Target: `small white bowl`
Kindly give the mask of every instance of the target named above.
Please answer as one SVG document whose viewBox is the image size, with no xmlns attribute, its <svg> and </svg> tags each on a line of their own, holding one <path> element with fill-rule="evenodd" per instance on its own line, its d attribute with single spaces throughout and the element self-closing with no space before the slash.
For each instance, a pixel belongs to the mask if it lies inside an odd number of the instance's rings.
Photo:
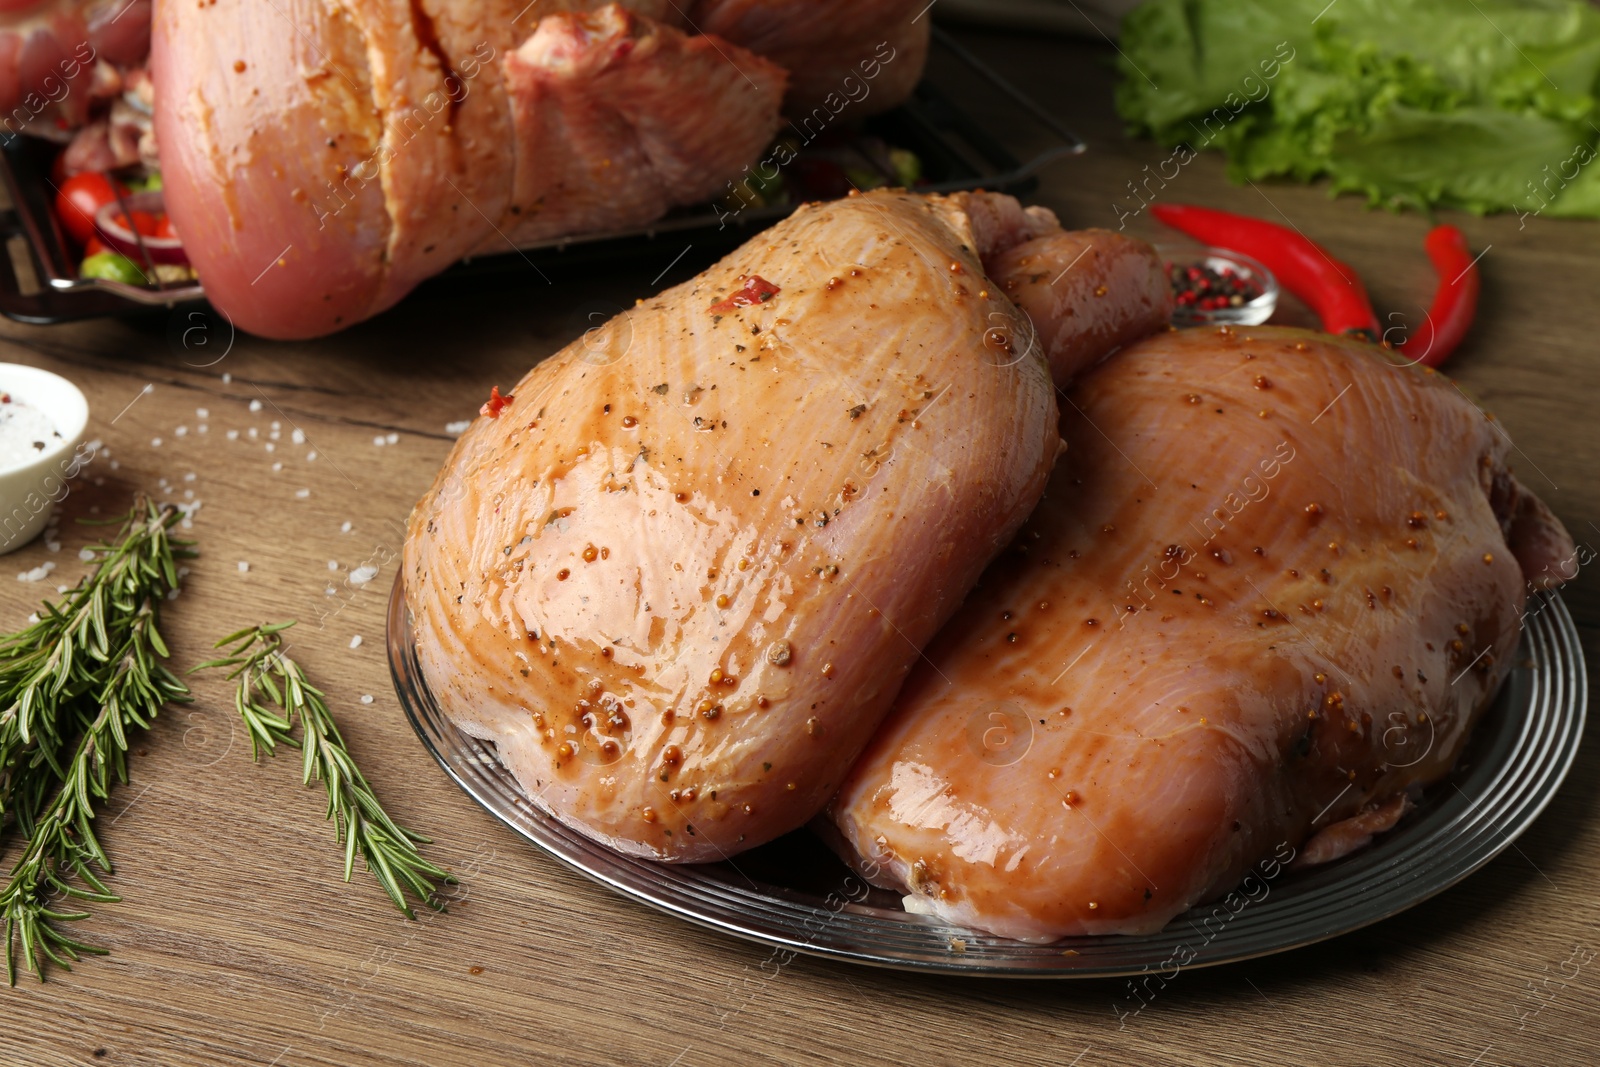
<svg viewBox="0 0 1600 1067">
<path fill-rule="evenodd" d="M 70 490 L 68 482 L 92 457 L 78 455 L 88 423 L 89 408 L 83 393 L 67 379 L 50 372 L 20 364 L 0 363 L 0 390 L 42 412 L 52 423 L 59 436 L 51 440 L 45 449 L 25 463 L 0 470 L 0 554 L 9 553 L 28 543 L 44 529 L 56 505 Z"/>
</svg>

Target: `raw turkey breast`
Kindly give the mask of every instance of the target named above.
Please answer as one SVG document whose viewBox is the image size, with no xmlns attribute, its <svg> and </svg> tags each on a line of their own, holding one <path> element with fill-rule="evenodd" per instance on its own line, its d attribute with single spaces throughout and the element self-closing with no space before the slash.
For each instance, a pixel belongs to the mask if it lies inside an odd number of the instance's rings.
<svg viewBox="0 0 1600 1067">
<path fill-rule="evenodd" d="M 625 853 L 681 861 L 717 860 L 801 826 L 832 796 L 928 641 L 1037 502 L 1058 451 L 1057 410 L 1047 369 L 1026 319 L 984 273 L 983 262 L 1054 222 L 999 196 L 927 197 L 883 191 L 803 208 L 699 277 L 647 301 L 534 368 L 465 433 L 411 520 L 403 571 L 423 669 L 445 712 L 466 731 L 491 741 L 537 805 Z"/>
<path fill-rule="evenodd" d="M 1526 597 L 1574 548 L 1558 521 L 1511 475 L 1509 439 L 1443 375 L 1390 365 L 1378 347 L 1295 330 L 1260 327 L 1164 333 L 1122 350 L 1070 391 L 1061 407 L 1067 449 L 1038 511 L 929 648 L 830 809 L 852 859 L 869 859 L 915 910 L 1007 937 L 1047 942 L 1067 935 L 1153 932 L 1189 907 L 1232 889 L 1252 865 L 1287 845 L 1312 862 L 1334 858 L 1396 823 L 1412 790 L 1443 776 L 1508 669 Z"/>
</svg>

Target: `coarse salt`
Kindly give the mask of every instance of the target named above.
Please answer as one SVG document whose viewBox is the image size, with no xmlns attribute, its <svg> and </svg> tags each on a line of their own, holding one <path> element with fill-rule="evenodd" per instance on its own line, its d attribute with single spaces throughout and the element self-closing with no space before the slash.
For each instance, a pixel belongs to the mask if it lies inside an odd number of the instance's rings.
<svg viewBox="0 0 1600 1067">
<path fill-rule="evenodd" d="M 466 431 L 471 426 L 471 420 L 463 420 L 446 423 L 445 427 L 446 433 L 453 435 L 458 435 Z"/>
<path fill-rule="evenodd" d="M 376 566 L 364 564 L 351 571 L 349 575 L 350 583 L 357 586 L 363 586 L 371 582 L 379 574 Z"/>
<path fill-rule="evenodd" d="M 310 488 L 303 488 L 296 491 L 296 497 L 300 499 L 307 499 L 311 494 Z"/>
<path fill-rule="evenodd" d="M 360 647 L 362 643 L 362 638 L 360 635 L 354 635 L 351 639 L 349 646 L 352 649 L 356 649 Z"/>
<path fill-rule="evenodd" d="M 363 694 L 360 699 L 361 704 L 372 704 L 374 699 L 372 695 L 368 694 Z"/>
<path fill-rule="evenodd" d="M 297 427 L 291 432 L 291 439 L 294 444 L 303 444 L 306 439 L 304 431 Z"/>
<path fill-rule="evenodd" d="M 282 470 L 283 466 L 282 461 L 272 463 L 272 469 L 274 472 L 278 472 Z"/>
<path fill-rule="evenodd" d="M 96 557 L 96 553 L 87 547 L 80 550 L 78 554 L 79 559 L 86 562 L 93 561 Z"/>
<path fill-rule="evenodd" d="M 250 401 L 249 407 L 249 411 L 253 413 L 258 413 L 263 409 L 263 405 L 260 399 L 254 399 Z"/>
<path fill-rule="evenodd" d="M 175 436 L 180 437 L 185 437 L 188 433 L 188 427 L 185 425 L 177 426 L 174 431 Z"/>
<path fill-rule="evenodd" d="M 209 417 L 209 410 L 204 407 L 200 407 L 195 410 L 196 417 L 200 419 L 205 419 Z"/>
<path fill-rule="evenodd" d="M 231 373 L 224 372 L 221 377 L 222 382 L 225 384 L 230 384 L 232 380 Z"/>
<path fill-rule="evenodd" d="M 341 532 L 348 533 L 352 531 L 353 525 L 350 521 L 345 521 L 341 526 Z"/>
<path fill-rule="evenodd" d="M 239 561 L 237 565 L 239 572 L 244 573 L 249 571 L 251 565 L 246 561 Z"/>
<path fill-rule="evenodd" d="M 391 445 L 397 444 L 399 441 L 399 434 L 396 432 L 390 432 L 386 438 L 387 443 Z"/>
<path fill-rule="evenodd" d="M 239 439 L 239 431 L 236 429 L 231 429 L 226 432 L 226 438 L 231 441 Z"/>
<path fill-rule="evenodd" d="M 318 455 L 317 452 L 313 450 L 308 452 L 305 458 L 308 462 L 316 460 Z"/>
<path fill-rule="evenodd" d="M 162 444 L 162 438 L 158 437 L 154 437 L 151 442 L 152 447 L 160 447 Z"/>
<path fill-rule="evenodd" d="M 382 435 L 375 435 L 372 442 L 375 447 L 383 447 L 386 443 L 386 438 Z"/>
</svg>

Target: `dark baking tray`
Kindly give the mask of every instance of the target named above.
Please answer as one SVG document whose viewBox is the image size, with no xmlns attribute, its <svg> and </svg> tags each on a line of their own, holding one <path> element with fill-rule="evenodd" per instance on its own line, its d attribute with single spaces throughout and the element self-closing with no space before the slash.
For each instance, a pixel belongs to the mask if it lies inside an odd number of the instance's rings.
<svg viewBox="0 0 1600 1067">
<path fill-rule="evenodd" d="M 912 99 L 892 111 L 870 118 L 857 129 L 843 132 L 829 147 L 833 153 L 855 151 L 867 168 L 880 170 L 867 147 L 880 142 L 915 152 L 922 162 L 924 181 L 918 188 L 933 192 L 985 188 L 1020 194 L 1032 190 L 1037 172 L 1048 162 L 1085 150 L 1077 135 L 940 29 L 934 28 L 935 54 Z M 193 282 L 145 286 L 77 277 L 76 264 L 52 211 L 55 189 L 48 176 L 57 146 L 28 137 L 0 135 L 0 179 L 11 201 L 0 209 L 0 239 L 7 253 L 0 257 L 0 313 L 23 323 L 51 324 L 203 301 L 203 286 Z M 790 212 L 793 205 L 749 208 L 724 221 L 714 204 L 679 209 L 645 228 L 615 234 L 574 236 L 460 262 L 438 277 L 441 283 L 571 266 L 639 260 L 683 239 L 704 252 L 730 249 Z M 1018 115 L 1030 119 L 1048 136 L 1047 146 L 1023 160 L 955 102 L 976 87 L 998 96 Z"/>
</svg>

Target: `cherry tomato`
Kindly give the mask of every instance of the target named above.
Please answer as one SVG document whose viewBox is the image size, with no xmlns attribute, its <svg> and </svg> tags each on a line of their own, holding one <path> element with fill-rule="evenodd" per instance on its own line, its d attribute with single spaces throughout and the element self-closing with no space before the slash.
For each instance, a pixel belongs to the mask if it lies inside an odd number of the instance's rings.
<svg viewBox="0 0 1600 1067">
<path fill-rule="evenodd" d="M 103 252 L 110 251 L 110 248 L 102 241 L 98 235 L 91 235 L 84 247 L 84 257 L 87 258 Z"/>
<path fill-rule="evenodd" d="M 159 238 L 171 239 L 176 240 L 177 235 L 173 227 L 169 216 L 163 213 L 158 216 L 157 224 L 154 235 Z"/>
<path fill-rule="evenodd" d="M 83 172 L 69 178 L 59 186 L 56 202 L 56 212 L 61 225 L 77 244 L 84 245 L 95 233 L 94 215 L 106 203 L 115 202 L 116 196 L 110 179 L 102 172 Z"/>
</svg>

